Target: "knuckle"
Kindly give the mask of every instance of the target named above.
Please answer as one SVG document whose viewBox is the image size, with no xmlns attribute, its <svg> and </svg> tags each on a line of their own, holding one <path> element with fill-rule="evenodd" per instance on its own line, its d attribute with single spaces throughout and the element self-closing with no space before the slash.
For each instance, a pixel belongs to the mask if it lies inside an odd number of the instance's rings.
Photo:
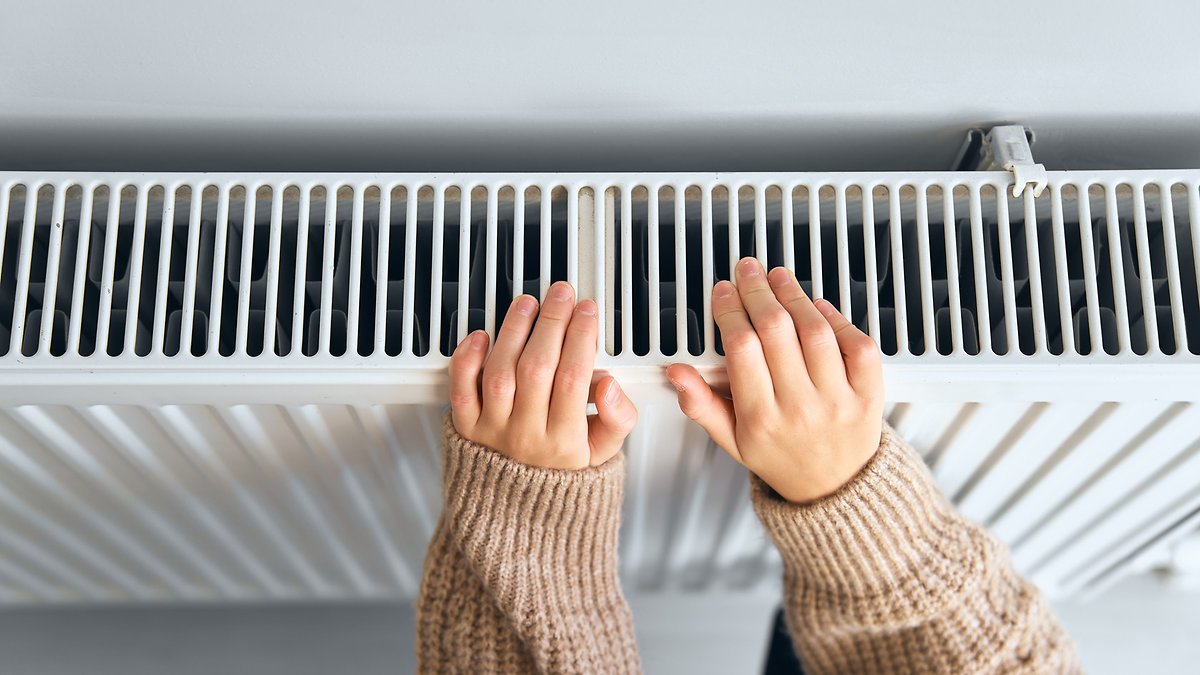
<svg viewBox="0 0 1200 675">
<path fill-rule="evenodd" d="M 596 348 L 595 341 L 592 337 L 596 332 L 597 326 L 594 321 L 572 321 L 567 329 L 568 334 L 575 338 L 579 338 L 584 344 L 584 349 L 589 350 L 594 353 Z"/>
<path fill-rule="evenodd" d="M 566 333 L 570 338 L 573 352 L 582 356 L 588 356 L 588 354 L 595 354 L 596 348 L 596 342 L 595 338 L 596 330 L 596 324 L 584 322 L 572 321 L 568 328 L 566 328 Z M 574 345 L 577 340 L 578 345 Z"/>
<path fill-rule="evenodd" d="M 758 346 L 758 342 L 756 337 L 751 331 L 739 330 L 722 335 L 722 342 L 726 354 L 739 354 L 749 352 Z"/>
<path fill-rule="evenodd" d="M 780 411 L 787 419 L 792 420 L 798 425 L 802 425 L 807 419 L 811 403 L 793 400 L 780 403 Z"/>
<path fill-rule="evenodd" d="M 807 298 L 801 290 L 796 292 L 780 298 L 780 302 L 786 310 L 799 316 L 799 312 Z"/>
<path fill-rule="evenodd" d="M 882 360 L 882 351 L 878 341 L 868 335 L 863 334 L 865 339 L 863 341 L 873 359 L 880 361 Z"/>
<path fill-rule="evenodd" d="M 750 447 L 757 447 L 762 444 L 764 437 L 762 430 L 752 425 L 743 431 L 739 429 L 739 437 L 738 441 L 739 445 Z"/>
<path fill-rule="evenodd" d="M 534 449 L 546 441 L 546 437 L 538 425 L 525 418 L 515 418 L 506 422 L 505 431 L 507 439 L 511 444 Z"/>
<path fill-rule="evenodd" d="M 694 421 L 699 421 L 702 416 L 701 407 L 690 404 L 688 404 L 680 407 L 685 416 Z"/>
<path fill-rule="evenodd" d="M 637 409 L 631 405 L 627 405 L 628 410 L 619 423 L 620 430 L 627 433 L 636 426 L 639 416 Z"/>
<path fill-rule="evenodd" d="M 578 366 L 566 366 L 559 369 L 557 376 L 558 383 L 562 388 L 571 390 L 586 386 L 590 384 L 591 374 L 591 370 Z"/>
<path fill-rule="evenodd" d="M 768 416 L 761 411 L 755 410 L 751 410 L 739 419 L 739 422 L 744 422 L 746 426 L 745 430 L 748 437 L 757 439 L 769 435 L 769 427 L 771 421 Z"/>
<path fill-rule="evenodd" d="M 755 323 L 758 330 L 774 334 L 779 334 L 794 330 L 794 325 L 789 314 L 782 307 L 778 307 L 765 311 Z"/>
<path fill-rule="evenodd" d="M 879 359 L 879 351 L 874 341 L 865 335 L 862 339 L 855 340 L 848 350 L 848 357 L 861 364 L 868 365 L 878 361 Z"/>
<path fill-rule="evenodd" d="M 680 409 L 688 419 L 696 420 L 702 415 L 702 407 L 695 402 L 691 397 L 685 397 L 680 399 L 679 404 Z"/>
<path fill-rule="evenodd" d="M 515 392 L 516 387 L 515 378 L 509 373 L 503 372 L 487 374 L 484 380 L 484 389 L 489 396 L 496 397 L 505 397 L 512 396 Z"/>
<path fill-rule="evenodd" d="M 714 319 L 718 324 L 725 323 L 744 314 L 742 307 L 740 305 L 733 308 L 728 308 L 718 311 L 714 311 Z"/>
<path fill-rule="evenodd" d="M 527 354 L 520 359 L 518 366 L 518 374 L 521 379 L 536 382 L 544 382 L 552 378 L 557 364 L 556 360 L 544 354 Z"/>
<path fill-rule="evenodd" d="M 833 413 L 833 408 L 830 404 L 829 399 L 823 396 L 817 400 L 808 403 L 800 408 L 796 413 L 796 420 L 803 426 L 807 428 L 827 422 Z"/>
<path fill-rule="evenodd" d="M 561 325 L 570 318 L 570 308 L 559 306 L 559 303 L 546 303 L 542 308 L 536 319 L 536 324 L 547 326 Z"/>
<path fill-rule="evenodd" d="M 473 404 L 475 400 L 475 396 L 471 393 L 467 392 L 452 392 L 450 396 L 450 402 L 452 407 L 460 408 L 469 406 Z"/>
<path fill-rule="evenodd" d="M 840 425 L 845 425 L 853 423 L 862 419 L 862 413 L 859 406 L 856 401 L 848 401 L 835 407 L 831 414 L 833 420 Z"/>
<path fill-rule="evenodd" d="M 793 279 L 795 283 L 789 283 L 773 289 L 775 296 L 786 306 L 807 297 L 805 290 L 793 274 Z"/>
<path fill-rule="evenodd" d="M 807 321 L 802 324 L 799 333 L 803 344 L 819 345 L 827 343 L 835 340 L 835 335 L 831 327 L 826 322 Z"/>
<path fill-rule="evenodd" d="M 768 286 L 751 285 L 751 286 L 741 286 L 741 297 L 744 303 L 750 301 L 759 302 L 758 298 L 773 298 L 774 294 Z"/>
<path fill-rule="evenodd" d="M 449 365 L 449 373 L 452 378 L 458 377 L 464 375 L 470 371 L 466 355 L 464 350 L 460 347 L 452 354 Z"/>
<path fill-rule="evenodd" d="M 513 340 L 522 339 L 528 334 L 530 327 L 530 318 L 518 315 L 515 317 L 510 316 L 505 318 L 498 332 L 497 341 L 502 337 Z"/>
<path fill-rule="evenodd" d="M 518 434 L 509 435 L 505 442 L 509 447 L 525 449 L 527 451 L 531 451 L 536 452 L 538 447 L 536 444 L 542 442 L 542 439 L 533 438 L 526 434 Z"/>
</svg>

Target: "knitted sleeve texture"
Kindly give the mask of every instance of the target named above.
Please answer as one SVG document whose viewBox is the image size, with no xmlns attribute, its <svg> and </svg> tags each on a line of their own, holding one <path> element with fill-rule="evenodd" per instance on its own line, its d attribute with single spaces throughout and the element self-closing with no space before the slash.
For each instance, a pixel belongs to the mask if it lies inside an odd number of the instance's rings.
<svg viewBox="0 0 1200 675">
<path fill-rule="evenodd" d="M 575 471 L 544 469 L 523 465 L 458 435 L 448 416 L 444 423 L 445 457 L 443 480 L 443 511 L 427 553 L 417 612 L 417 655 L 421 673 L 628 673 L 640 671 L 631 614 L 619 586 L 617 570 L 617 540 L 625 465 L 621 453 L 601 466 Z"/>
<path fill-rule="evenodd" d="M 938 490 L 921 459 L 889 428 L 885 428 L 878 452 L 856 477 L 834 494 L 813 503 L 798 505 L 785 501 L 760 479 L 752 477 L 752 497 L 757 514 L 783 557 L 785 613 L 796 650 L 806 673 L 1074 673 L 1080 670 L 1072 644 L 1038 591 L 1013 570 L 1006 548 L 977 525 L 962 517 Z"/>
</svg>

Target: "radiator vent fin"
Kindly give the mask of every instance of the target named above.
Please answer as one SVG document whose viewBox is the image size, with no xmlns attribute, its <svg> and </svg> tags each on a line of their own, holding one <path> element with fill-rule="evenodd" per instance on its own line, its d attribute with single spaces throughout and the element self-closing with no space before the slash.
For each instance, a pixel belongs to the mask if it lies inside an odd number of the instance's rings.
<svg viewBox="0 0 1200 675">
<path fill-rule="evenodd" d="M 7 180 L 0 197 L 5 226 L 0 233 L 0 356 L 197 357 L 207 356 L 372 357 L 447 355 L 467 330 L 496 328 L 515 294 L 540 294 L 555 280 L 569 279 L 603 302 L 606 350 L 612 355 L 720 354 L 720 343 L 705 302 L 714 281 L 728 278 L 733 260 L 746 255 L 793 269 L 808 292 L 831 300 L 878 340 L 887 355 L 1200 355 L 1200 302 L 1197 287 L 1197 178 L 1054 180 L 1040 198 L 1010 196 L 1003 174 L 949 174 L 942 178 L 812 179 L 755 175 L 724 180 L 514 181 L 452 177 L 448 181 L 282 179 L 266 183 L 203 176 L 150 178 L 136 183 L 99 179 Z"/>
</svg>

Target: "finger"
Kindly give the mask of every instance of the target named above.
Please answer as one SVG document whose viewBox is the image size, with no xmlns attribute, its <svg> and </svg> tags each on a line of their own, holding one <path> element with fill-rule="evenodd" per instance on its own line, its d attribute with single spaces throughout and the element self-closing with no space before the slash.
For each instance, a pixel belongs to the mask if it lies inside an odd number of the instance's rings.
<svg viewBox="0 0 1200 675">
<path fill-rule="evenodd" d="M 602 464 L 620 451 L 625 439 L 637 423 L 637 410 L 633 403 L 623 391 L 613 377 L 605 377 L 596 386 L 596 401 L 597 415 L 588 420 L 588 435 L 591 452 L 590 465 L 595 466 Z"/>
<path fill-rule="evenodd" d="M 680 408 L 685 415 L 699 424 L 713 440 L 737 461 L 742 462 L 735 435 L 735 416 L 732 402 L 718 395 L 693 366 L 682 364 L 673 364 L 666 369 L 667 377 L 676 389 Z"/>
<path fill-rule="evenodd" d="M 792 318 L 780 303 L 770 286 L 763 266 L 756 258 L 748 257 L 738 263 L 736 271 L 740 298 L 762 347 L 766 362 L 777 391 L 796 373 L 803 370 L 803 360 L 800 349 L 800 345 Z"/>
<path fill-rule="evenodd" d="M 831 391 L 848 386 L 845 370 L 835 336 L 828 322 L 817 309 L 793 275 L 784 269 L 785 275 L 775 270 L 770 277 L 776 295 L 793 319 L 795 330 L 800 339 L 802 354 L 810 381 L 819 389 Z"/>
<path fill-rule="evenodd" d="M 720 335 L 725 354 L 730 387 L 735 406 L 739 409 L 749 410 L 773 399 L 774 393 L 771 375 L 766 363 L 761 344 L 738 295 L 736 287 L 727 281 L 721 281 L 713 287 L 713 316 L 720 330 Z"/>
<path fill-rule="evenodd" d="M 826 300 L 818 299 L 814 304 L 825 318 L 835 334 L 840 352 L 844 360 L 847 379 L 855 392 L 865 397 L 878 397 L 882 395 L 883 384 L 880 351 L 874 340 L 860 330 Z"/>
<path fill-rule="evenodd" d="M 466 337 L 455 350 L 450 361 L 450 399 L 453 423 L 460 433 L 470 433 L 480 417 L 482 405 L 480 395 L 480 377 L 487 354 L 488 334 L 483 331 L 475 331 Z"/>
<path fill-rule="evenodd" d="M 539 420 L 544 429 L 549 410 L 550 398 L 566 331 L 571 319 L 575 305 L 573 288 L 566 281 L 560 281 L 550 286 L 528 342 L 518 361 L 517 368 L 518 387 L 514 407 L 514 416 L 533 423 Z"/>
<path fill-rule="evenodd" d="M 537 309 L 537 301 L 532 296 L 522 295 L 511 305 L 484 366 L 482 387 L 483 397 L 481 418 L 498 423 L 506 422 L 512 413 L 514 398 L 517 390 L 516 367 L 533 324 L 533 316 Z"/>
<path fill-rule="evenodd" d="M 579 418 L 585 416 L 596 355 L 598 330 L 596 302 L 587 299 L 578 303 L 568 326 L 555 376 L 547 424 L 548 429 L 557 424 L 570 424 Z"/>
<path fill-rule="evenodd" d="M 803 346 L 799 339 L 800 311 L 802 303 L 807 301 L 807 297 L 792 271 L 784 267 L 776 267 L 767 274 L 767 282 L 774 296 L 789 317 L 791 334 L 795 337 L 801 365 L 792 372 L 788 381 L 793 387 L 811 390 L 813 384 L 805 364 L 806 357 Z"/>
</svg>

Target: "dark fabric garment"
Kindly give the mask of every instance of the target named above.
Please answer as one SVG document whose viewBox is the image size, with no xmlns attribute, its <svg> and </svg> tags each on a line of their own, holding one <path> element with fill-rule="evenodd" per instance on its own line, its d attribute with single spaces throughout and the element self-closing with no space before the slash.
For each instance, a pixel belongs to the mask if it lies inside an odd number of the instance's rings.
<svg viewBox="0 0 1200 675">
<path fill-rule="evenodd" d="M 803 675 L 803 670 L 799 660 L 794 650 L 791 638 L 785 623 L 785 616 L 782 606 L 776 613 L 772 628 L 770 641 L 768 646 L 764 670 L 764 675 Z"/>
</svg>

